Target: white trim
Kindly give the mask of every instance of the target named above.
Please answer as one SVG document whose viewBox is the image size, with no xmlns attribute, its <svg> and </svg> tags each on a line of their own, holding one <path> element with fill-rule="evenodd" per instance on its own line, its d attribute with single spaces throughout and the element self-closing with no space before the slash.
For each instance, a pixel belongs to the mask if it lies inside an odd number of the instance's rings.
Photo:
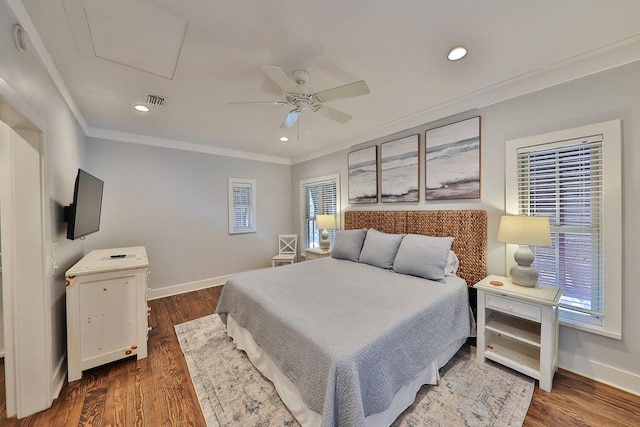
<svg viewBox="0 0 640 427">
<path fill-rule="evenodd" d="M 153 146 L 216 155 L 278 164 L 291 165 L 291 161 L 286 158 L 277 157 L 212 146 L 192 143 L 183 141 L 138 134 L 98 128 L 89 127 L 87 133 L 88 137 L 104 139 L 109 141 L 122 142 Z"/>
<path fill-rule="evenodd" d="M 35 341 L 36 346 L 43 344 L 48 351 L 43 352 L 47 362 L 44 368 L 46 372 L 42 379 L 46 384 L 28 384 L 21 378 L 19 361 L 20 357 L 19 341 L 18 330 L 25 328 L 18 320 L 20 313 L 16 311 L 18 307 L 18 295 L 10 290 L 4 303 L 5 357 L 5 379 L 7 394 L 7 414 L 23 416 L 28 415 L 22 408 L 28 407 L 22 400 L 25 393 L 33 398 L 35 389 L 47 389 L 46 406 L 36 409 L 43 410 L 50 406 L 52 401 L 58 394 L 64 382 L 66 371 L 53 377 L 53 342 L 51 321 L 52 315 L 50 290 L 53 285 L 51 266 L 52 255 L 51 250 L 51 211 L 50 213 L 47 159 L 47 123 L 4 79 L 0 78 L 0 104 L 6 103 L 3 113 L 11 115 L 11 111 L 20 116 L 20 121 L 10 124 L 11 128 L 28 130 L 29 136 L 29 145 L 38 147 L 39 155 L 40 187 L 40 223 L 42 234 L 40 239 L 42 243 L 41 253 L 42 261 L 42 301 L 44 317 L 42 325 L 44 338 L 42 342 Z M 28 340 L 27 351 L 41 352 L 40 347 L 33 348 L 33 337 L 22 337 Z M 58 366 L 65 361 L 64 355 L 57 362 Z"/>
<path fill-rule="evenodd" d="M 157 299 L 204 289 L 212 287 L 223 286 L 229 278 L 230 278 L 234 275 L 226 275 L 217 277 L 179 284 L 160 288 L 158 289 L 150 289 L 148 292 L 148 300 Z"/>
<path fill-rule="evenodd" d="M 636 395 L 640 396 L 640 375 L 611 366 L 603 364 L 581 356 L 576 352 L 569 353 L 559 352 L 559 366 L 564 369 L 577 374 L 611 386 Z"/>
<path fill-rule="evenodd" d="M 591 135 L 603 135 L 604 204 L 602 225 L 605 242 L 604 277 L 605 285 L 603 327 L 594 327 L 584 324 L 578 329 L 613 338 L 622 339 L 622 207 L 622 175 L 621 171 L 622 151 L 621 120 L 613 120 L 594 124 L 506 141 L 505 146 L 505 208 L 507 214 L 518 214 L 517 191 L 517 167 L 516 156 L 519 148 L 541 145 L 558 141 L 569 141 Z M 506 272 L 514 264 L 513 255 L 517 245 L 506 245 Z M 562 324 L 573 328 L 576 323 L 567 321 L 561 317 Z"/>
<path fill-rule="evenodd" d="M 1 184 L 2 202 L 3 290 L 4 325 L 5 339 L 5 363 L 7 416 L 24 417 L 50 407 L 52 400 L 51 308 L 47 274 L 45 226 L 45 212 L 44 161 L 42 148 L 41 133 L 30 130 L 20 133 L 3 123 L 6 140 L 1 147 L 3 162 Z M 20 209 L 28 209 L 32 213 L 25 219 L 20 214 Z M 32 208 L 37 202 L 37 212 Z M 24 194 L 29 194 L 27 201 Z"/>
</svg>

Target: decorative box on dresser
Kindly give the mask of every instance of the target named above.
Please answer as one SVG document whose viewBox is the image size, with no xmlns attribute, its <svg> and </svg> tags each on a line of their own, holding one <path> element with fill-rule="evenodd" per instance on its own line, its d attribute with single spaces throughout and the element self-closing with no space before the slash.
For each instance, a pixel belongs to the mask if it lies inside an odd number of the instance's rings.
<svg viewBox="0 0 640 427">
<path fill-rule="evenodd" d="M 66 272 L 67 341 L 68 365 L 68 382 L 80 379 L 84 370 L 134 355 L 141 359 L 147 357 L 148 320 L 149 310 L 147 305 L 148 259 L 145 247 L 120 248 L 95 250 L 86 255 Z"/>
<path fill-rule="evenodd" d="M 539 284 L 534 287 L 525 287 L 513 284 L 508 277 L 491 275 L 474 285 L 477 290 L 477 357 L 482 362 L 487 358 L 539 380 L 539 387 L 543 390 L 550 392 L 552 388 L 553 377 L 558 367 L 558 303 L 562 293 L 559 287 Z"/>
</svg>

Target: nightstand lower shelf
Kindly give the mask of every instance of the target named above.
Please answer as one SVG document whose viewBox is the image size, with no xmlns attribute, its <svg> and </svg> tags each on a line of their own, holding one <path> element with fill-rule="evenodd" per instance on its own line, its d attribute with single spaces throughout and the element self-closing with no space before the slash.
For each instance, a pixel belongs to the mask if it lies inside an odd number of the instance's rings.
<svg viewBox="0 0 640 427">
<path fill-rule="evenodd" d="M 535 379 L 540 379 L 540 370 L 539 349 L 508 338 L 497 335 L 491 335 L 487 340 L 484 353 L 484 357 L 525 374 Z"/>
</svg>

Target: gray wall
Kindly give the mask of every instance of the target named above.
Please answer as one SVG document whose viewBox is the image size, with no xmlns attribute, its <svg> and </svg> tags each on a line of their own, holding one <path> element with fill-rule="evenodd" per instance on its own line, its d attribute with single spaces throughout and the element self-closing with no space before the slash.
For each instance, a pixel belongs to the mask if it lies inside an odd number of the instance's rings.
<svg viewBox="0 0 640 427">
<path fill-rule="evenodd" d="M 431 123 L 329 155 L 292 166 L 292 197 L 296 200 L 299 180 L 340 171 L 342 209 L 485 209 L 489 214 L 488 235 L 488 273 L 505 274 L 505 245 L 496 241 L 497 223 L 505 208 L 504 173 L 504 153 L 506 140 L 621 118 L 623 125 L 623 265 L 623 339 L 620 341 L 562 326 L 560 330 L 560 366 L 640 394 L 640 311 L 634 306 L 640 299 L 640 290 L 632 267 L 640 255 L 636 239 L 640 234 L 640 225 L 633 219 L 640 208 L 640 174 L 637 166 L 640 162 L 640 78 L 640 61 L 631 64 L 459 115 L 437 122 Z M 423 192 L 419 203 L 407 204 L 395 204 L 347 205 L 347 153 L 352 150 L 387 141 L 416 132 L 420 133 L 421 149 L 424 154 L 424 130 L 476 115 L 480 115 L 482 119 L 481 155 L 482 193 L 480 201 L 425 202 Z M 294 221 L 299 224 L 299 202 L 295 201 L 294 205 Z M 424 167 L 419 178 L 424 191 Z"/>
<path fill-rule="evenodd" d="M 100 232 L 86 237 L 87 249 L 134 246 L 141 245 L 146 247 L 150 262 L 152 297 L 167 294 L 162 288 L 174 287 L 171 293 L 189 290 L 188 284 L 195 282 L 210 284 L 224 283 L 223 276 L 270 265 L 270 258 L 277 253 L 277 234 L 292 232 L 292 218 L 290 166 L 159 147 L 89 138 L 88 145 L 88 171 L 105 182 Z M 228 235 L 228 177 L 255 179 L 257 192 L 257 233 Z"/>
</svg>

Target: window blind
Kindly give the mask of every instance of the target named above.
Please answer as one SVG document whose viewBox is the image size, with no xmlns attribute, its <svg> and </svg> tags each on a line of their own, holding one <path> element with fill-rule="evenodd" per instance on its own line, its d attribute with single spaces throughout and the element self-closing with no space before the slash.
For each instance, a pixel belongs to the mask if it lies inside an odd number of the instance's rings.
<svg viewBox="0 0 640 427">
<path fill-rule="evenodd" d="M 255 180 L 245 179 L 229 178 L 229 234 L 246 233 L 251 233 L 257 231 L 256 222 L 256 184 Z"/>
<path fill-rule="evenodd" d="M 302 198 L 303 208 L 302 213 L 303 237 L 302 242 L 305 248 L 310 248 L 319 247 L 320 235 L 321 230 L 316 230 L 316 216 L 324 214 L 331 215 L 337 215 L 338 211 L 337 188 L 337 179 L 330 179 L 312 182 L 307 182 L 302 185 Z M 327 230 L 329 234 L 329 239 L 333 247 L 336 230 Z"/>
<path fill-rule="evenodd" d="M 563 289 L 560 307 L 596 318 L 603 316 L 603 296 L 604 292 L 603 267 L 604 257 L 602 239 L 603 180 L 603 158 L 602 135 L 517 149 L 517 192 L 519 213 L 525 215 L 549 216 L 552 243 L 550 247 L 534 247 L 535 259 L 533 266 L 538 270 L 540 283 L 555 284 Z"/>
<path fill-rule="evenodd" d="M 251 214 L 252 210 L 252 200 L 251 185 L 243 183 L 235 183 L 233 187 L 234 218 L 234 230 L 247 230 L 252 228 L 252 218 Z"/>
</svg>

